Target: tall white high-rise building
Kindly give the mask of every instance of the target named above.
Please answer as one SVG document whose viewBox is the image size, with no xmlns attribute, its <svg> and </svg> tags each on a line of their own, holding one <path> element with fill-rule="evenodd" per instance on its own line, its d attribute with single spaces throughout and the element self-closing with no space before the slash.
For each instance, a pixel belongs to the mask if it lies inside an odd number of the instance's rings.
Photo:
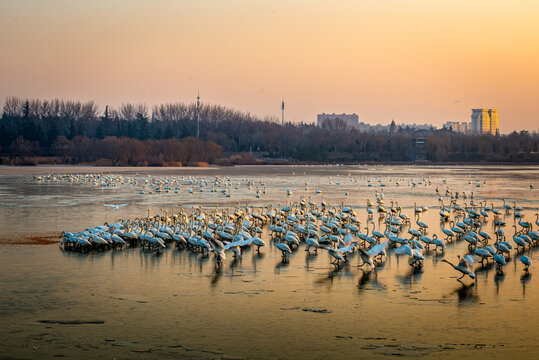
<svg viewBox="0 0 539 360">
<path fill-rule="evenodd" d="M 490 121 L 490 130 L 491 134 L 495 135 L 499 133 L 498 114 L 496 109 L 489 109 Z"/>
<path fill-rule="evenodd" d="M 490 134 L 495 135 L 499 132 L 498 123 L 498 115 L 496 109 L 472 109 L 471 122 L 472 134 Z"/>
</svg>

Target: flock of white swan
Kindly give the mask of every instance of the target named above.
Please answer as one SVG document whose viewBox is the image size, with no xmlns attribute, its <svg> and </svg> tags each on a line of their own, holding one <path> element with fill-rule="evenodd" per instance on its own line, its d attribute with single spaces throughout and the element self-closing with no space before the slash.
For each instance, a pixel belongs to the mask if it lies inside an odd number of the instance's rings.
<svg viewBox="0 0 539 360">
<path fill-rule="evenodd" d="M 115 174 L 90 173 L 88 174 L 56 174 L 34 175 L 34 181 L 41 184 L 56 184 L 63 183 L 85 185 L 91 185 L 95 187 L 111 189 L 122 187 L 139 187 L 139 195 L 174 194 L 178 194 L 184 187 L 189 194 L 206 192 L 219 194 L 229 198 L 232 192 L 238 190 L 253 190 L 257 199 L 266 193 L 266 182 L 245 178 L 235 178 L 228 176 L 153 176 L 149 174 L 142 176 L 138 173 L 134 176 Z M 431 180 L 426 178 L 415 180 L 408 178 L 395 179 L 391 178 L 384 179 L 380 178 L 365 178 L 363 183 L 359 184 L 360 178 L 349 176 L 328 176 L 328 184 L 337 186 L 352 183 L 360 186 L 384 188 L 390 183 L 396 186 L 418 187 L 422 186 L 426 187 L 432 185 Z M 479 187 L 487 182 L 475 179 L 474 186 Z M 305 179 L 304 186 L 305 191 L 309 190 L 310 182 Z M 294 195 L 292 189 L 286 189 L 286 196 Z M 314 193 L 322 195 L 322 189 L 316 188 Z M 468 180 L 469 184 L 472 184 L 472 180 Z M 344 193 L 348 197 L 348 192 Z"/>
<path fill-rule="evenodd" d="M 498 272 L 502 272 L 512 253 L 516 253 L 527 273 L 532 265 L 531 257 L 525 255 L 526 250 L 539 245 L 539 232 L 533 230 L 534 222 L 525 220 L 524 210 L 514 202 L 511 206 L 504 201 L 496 207 L 493 202 L 482 201 L 476 202 L 473 193 L 467 195 L 447 190 L 443 193 L 437 186 L 440 219 L 442 224 L 441 233 L 429 235 L 429 225 L 421 220 L 421 214 L 429 209 L 421 206 L 408 207 L 409 215 L 395 202 L 385 203 L 383 192 L 375 192 L 376 202 L 366 201 L 366 206 L 359 208 L 343 204 L 329 204 L 322 200 L 318 203 L 302 197 L 297 202 L 288 202 L 283 206 L 249 206 L 229 208 L 203 208 L 199 206 L 164 210 L 158 215 L 151 215 L 149 210 L 143 217 L 109 223 L 79 232 L 62 232 L 60 245 L 63 249 L 84 252 L 140 246 L 158 253 L 163 248 L 174 246 L 178 249 L 215 257 L 215 266 L 220 267 L 228 256 L 239 260 L 248 247 L 260 253 L 266 246 L 275 246 L 282 254 L 283 263 L 288 261 L 288 255 L 302 248 L 309 252 L 326 251 L 334 266 L 339 267 L 352 261 L 349 255 L 356 252 L 359 262 L 352 265 L 373 269 L 381 264 L 392 254 L 409 256 L 409 265 L 415 270 L 421 269 L 426 256 L 431 253 L 442 254 L 450 243 L 466 242 L 469 254 L 458 256 L 458 263 L 442 259 L 461 274 L 458 280 L 466 276 L 475 279 L 475 268 L 477 264 L 494 263 Z M 227 194 L 228 188 L 236 186 L 230 178 L 224 178 L 219 182 L 202 177 L 166 178 L 149 177 L 144 180 L 151 192 L 176 192 L 186 184 L 215 192 L 214 186 L 223 187 L 223 194 Z M 41 182 L 54 182 L 91 183 L 97 186 L 138 185 L 137 178 L 118 175 L 87 174 L 83 175 L 60 175 L 36 176 L 35 180 Z M 416 182 L 409 181 L 407 186 L 430 185 L 430 179 Z M 482 228 L 488 219 L 492 220 L 492 234 Z M 117 210 L 128 203 L 118 205 L 106 204 Z M 535 213 L 535 226 L 539 226 L 539 215 Z M 378 229 L 373 219 L 376 215 L 380 220 Z M 366 220 L 362 222 L 358 213 L 364 212 Z M 266 184 L 258 183 L 262 190 L 256 192 L 257 198 Z M 512 218 L 511 224 L 507 225 L 504 218 Z M 475 187 L 487 183 L 477 180 Z M 247 181 L 249 188 L 254 186 L 254 181 Z M 506 235 L 504 230 L 509 228 L 511 233 Z M 287 188 L 288 197 L 293 193 Z M 466 203 L 458 204 L 463 198 Z"/>
<path fill-rule="evenodd" d="M 39 183 L 54 183 L 52 184 L 64 183 L 84 185 L 92 185 L 96 187 L 114 189 L 114 188 L 130 186 L 137 187 L 142 187 L 139 192 L 140 195 L 173 194 L 177 194 L 185 187 L 190 195 L 199 192 L 218 193 L 226 197 L 230 197 L 231 191 L 238 190 L 243 185 L 250 190 L 255 189 L 257 198 L 266 191 L 266 186 L 264 182 L 260 182 L 255 185 L 254 181 L 246 178 L 236 179 L 227 176 L 223 177 L 165 176 L 152 176 L 148 174 L 141 180 L 139 172 L 134 176 L 130 176 L 118 174 L 110 174 L 93 173 L 89 174 L 54 174 L 38 175 L 34 176 L 34 180 Z M 292 195 L 292 191 L 288 188 L 288 195 Z"/>
</svg>

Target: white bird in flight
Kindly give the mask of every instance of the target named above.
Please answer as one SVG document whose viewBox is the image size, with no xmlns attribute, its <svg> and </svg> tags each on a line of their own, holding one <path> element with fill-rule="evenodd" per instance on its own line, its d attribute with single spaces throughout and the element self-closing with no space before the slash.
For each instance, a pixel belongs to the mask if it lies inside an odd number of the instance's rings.
<svg viewBox="0 0 539 360">
<path fill-rule="evenodd" d="M 111 204 L 104 204 L 105 206 L 112 207 L 115 209 L 113 210 L 118 210 L 119 208 L 120 207 L 125 206 L 130 204 L 127 203 L 122 204 L 117 205 Z"/>
</svg>

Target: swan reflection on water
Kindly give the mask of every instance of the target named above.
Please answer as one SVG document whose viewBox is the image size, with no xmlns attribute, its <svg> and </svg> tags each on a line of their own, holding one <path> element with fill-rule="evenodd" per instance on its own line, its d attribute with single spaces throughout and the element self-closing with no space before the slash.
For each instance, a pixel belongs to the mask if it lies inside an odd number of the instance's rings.
<svg viewBox="0 0 539 360">
<path fill-rule="evenodd" d="M 372 282 L 373 283 L 377 281 L 377 273 L 376 271 L 371 269 L 369 270 L 365 270 L 361 269 L 362 274 L 359 278 L 357 288 L 358 286 L 359 291 L 361 292 L 365 289 L 368 284 Z"/>
<path fill-rule="evenodd" d="M 317 277 L 313 284 L 317 285 L 321 285 L 325 284 L 329 286 L 333 285 L 333 280 L 336 278 L 340 279 L 344 276 L 346 278 L 352 278 L 356 275 L 351 271 L 351 267 L 347 266 L 334 267 L 334 268 L 330 270 L 322 276 Z"/>
<path fill-rule="evenodd" d="M 257 271 L 257 264 L 263 260 L 265 256 L 265 253 L 255 252 L 254 252 L 252 256 L 252 260 L 251 262 L 253 266 L 254 273 L 258 272 Z"/>
<path fill-rule="evenodd" d="M 220 267 L 216 267 L 212 276 L 211 277 L 211 281 L 210 283 L 212 288 L 215 288 L 218 284 L 219 280 L 221 279 L 223 275 L 223 270 L 221 265 Z"/>
<path fill-rule="evenodd" d="M 490 279 L 489 278 L 489 273 L 493 270 L 495 270 L 495 264 L 493 263 L 484 263 L 486 264 L 482 264 L 478 267 L 475 270 L 476 277 L 477 279 L 482 278 L 486 280 Z"/>
<path fill-rule="evenodd" d="M 360 291 L 361 292 L 366 286 L 370 281 L 372 278 L 376 278 L 376 272 L 372 270 L 362 270 L 362 274 L 359 278 L 357 287 Z"/>
<path fill-rule="evenodd" d="M 462 280 L 458 280 L 461 284 L 461 286 L 456 288 L 452 293 L 458 295 L 458 300 L 459 304 L 464 303 L 478 303 L 480 299 L 479 300 L 479 296 L 475 293 L 475 283 L 466 284 Z"/>
<path fill-rule="evenodd" d="M 378 280 L 378 274 L 377 270 L 362 270 L 361 276 L 359 278 L 357 287 L 360 294 L 364 293 L 365 290 L 386 290 L 386 285 L 382 283 Z"/>
<path fill-rule="evenodd" d="M 499 295 L 500 287 L 500 286 L 503 282 L 505 279 L 505 273 L 503 273 L 497 272 L 494 277 L 494 279 L 496 286 L 496 294 Z"/>
<path fill-rule="evenodd" d="M 238 269 L 241 268 L 242 258 L 243 257 L 236 257 L 232 259 L 229 265 L 229 268 L 233 271 L 234 269 Z"/>
<path fill-rule="evenodd" d="M 310 267 L 311 262 L 315 262 L 317 260 L 318 256 L 318 254 L 316 253 L 312 253 L 308 252 L 305 257 L 305 267 L 307 270 L 311 269 L 311 265 Z"/>
<path fill-rule="evenodd" d="M 409 288 L 412 288 L 414 284 L 415 283 L 420 281 L 423 274 L 423 269 L 421 268 L 413 268 L 408 270 L 406 274 L 402 275 L 396 275 L 396 279 L 403 285 L 409 285 Z"/>
<path fill-rule="evenodd" d="M 523 292 L 522 293 L 524 298 L 526 290 L 526 285 L 531 279 L 531 275 L 529 272 L 525 272 L 520 278 L 520 281 L 522 285 L 522 288 Z"/>
<path fill-rule="evenodd" d="M 280 274 L 280 271 L 287 268 L 290 264 L 290 260 L 286 257 L 282 257 L 281 260 L 278 261 L 275 266 L 275 270 L 274 273 L 276 274 Z"/>
</svg>

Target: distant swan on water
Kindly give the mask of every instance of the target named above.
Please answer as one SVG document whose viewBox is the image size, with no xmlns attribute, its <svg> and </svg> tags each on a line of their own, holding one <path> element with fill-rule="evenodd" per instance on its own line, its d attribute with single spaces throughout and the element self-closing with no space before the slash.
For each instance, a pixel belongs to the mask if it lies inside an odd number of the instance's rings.
<svg viewBox="0 0 539 360">
<path fill-rule="evenodd" d="M 119 208 L 125 206 L 129 205 L 129 203 L 126 203 L 117 205 L 111 204 L 104 204 L 104 206 L 111 207 L 113 207 L 115 211 L 116 210 L 119 210 Z"/>
</svg>

